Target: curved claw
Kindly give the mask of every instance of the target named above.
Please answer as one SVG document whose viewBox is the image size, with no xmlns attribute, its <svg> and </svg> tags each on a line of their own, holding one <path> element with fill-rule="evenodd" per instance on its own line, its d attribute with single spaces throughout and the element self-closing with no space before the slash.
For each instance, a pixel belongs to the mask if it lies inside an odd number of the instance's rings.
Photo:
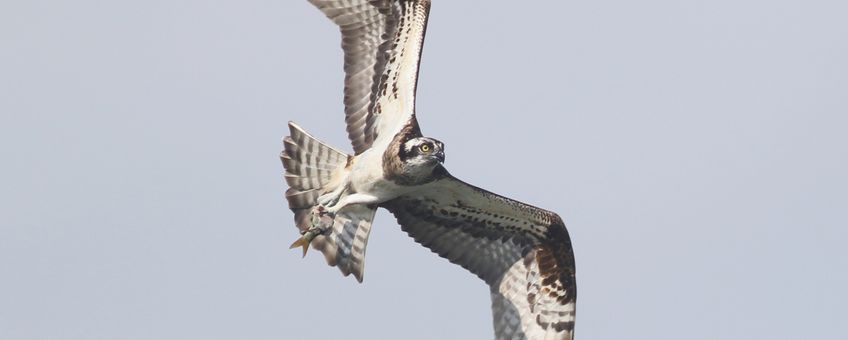
<svg viewBox="0 0 848 340">
<path fill-rule="evenodd" d="M 338 202 L 340 196 L 334 193 L 335 192 L 331 192 L 326 194 L 322 195 L 317 198 L 317 203 L 318 203 L 320 207 L 330 207 L 334 205 Z"/>
<path fill-rule="evenodd" d="M 299 247 L 303 247 L 303 256 L 304 258 L 313 239 L 324 231 L 332 227 L 334 223 L 335 214 L 330 212 L 322 206 L 320 205 L 314 208 L 312 214 L 312 227 L 302 233 L 302 236 L 293 243 L 289 248 L 292 249 Z"/>
</svg>

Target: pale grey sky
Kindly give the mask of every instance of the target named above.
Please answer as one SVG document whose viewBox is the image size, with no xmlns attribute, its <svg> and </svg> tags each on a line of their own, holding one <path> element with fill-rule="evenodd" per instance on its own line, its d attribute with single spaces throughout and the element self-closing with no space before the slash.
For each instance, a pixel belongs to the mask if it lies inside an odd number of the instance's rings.
<svg viewBox="0 0 848 340">
<path fill-rule="evenodd" d="M 10 1 L 0 4 L 0 339 L 484 339 L 492 336 L 488 290 L 480 280 L 415 244 L 386 212 L 378 214 L 369 246 L 364 284 L 343 277 L 314 252 L 305 259 L 287 246 L 298 237 L 285 202 L 278 153 L 290 119 L 329 143 L 350 151 L 343 124 L 341 52 L 336 28 L 305 0 L 247 1 Z M 848 197 L 848 3 L 841 1 L 555 1 L 547 2 L 434 0 L 422 64 L 417 111 L 424 133 L 446 142 L 448 169 L 472 184 L 561 213 L 566 221 L 575 247 L 578 273 L 578 339 L 843 339 L 846 314 Z"/>
</svg>

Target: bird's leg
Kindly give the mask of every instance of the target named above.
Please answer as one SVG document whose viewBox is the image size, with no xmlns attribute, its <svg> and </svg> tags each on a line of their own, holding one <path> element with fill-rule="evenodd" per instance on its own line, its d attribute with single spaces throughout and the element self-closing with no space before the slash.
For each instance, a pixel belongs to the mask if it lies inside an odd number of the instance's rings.
<svg viewBox="0 0 848 340">
<path fill-rule="evenodd" d="M 289 248 L 303 247 L 303 256 L 305 257 L 312 240 L 317 236 L 323 234 L 333 226 L 334 220 L 334 214 L 330 214 L 323 206 L 319 205 L 312 209 L 311 227 L 306 230 L 301 232 L 301 237 L 294 242 Z"/>
<path fill-rule="evenodd" d="M 353 204 L 375 204 L 380 203 L 380 199 L 373 195 L 361 193 L 353 193 L 355 194 L 350 194 L 343 197 L 339 200 L 332 206 L 326 208 L 327 212 L 334 215 L 336 213 L 346 206 Z"/>
<path fill-rule="evenodd" d="M 312 240 L 317 236 L 332 228 L 336 213 L 346 206 L 352 204 L 376 204 L 380 202 L 379 198 L 372 195 L 360 193 L 356 193 L 345 195 L 343 194 L 350 188 L 346 180 L 343 185 L 341 185 L 332 191 L 319 197 L 317 200 L 318 205 L 313 208 L 312 212 L 311 227 L 302 233 L 302 236 L 292 244 L 290 248 L 303 247 L 303 255 L 304 257 Z"/>
<path fill-rule="evenodd" d="M 311 220 L 312 228 L 320 228 L 321 226 L 321 218 L 327 215 L 327 211 L 325 207 L 321 205 L 317 205 L 312 209 L 311 214 Z"/>
<path fill-rule="evenodd" d="M 322 195 L 317 198 L 317 203 L 321 206 L 328 208 L 337 204 L 341 197 L 348 188 L 350 184 L 347 177 L 341 182 L 343 183 L 330 192 Z"/>
<path fill-rule="evenodd" d="M 340 182 L 343 183 L 330 192 L 322 195 L 317 198 L 317 205 L 312 209 L 311 223 L 311 227 L 302 233 L 302 236 L 291 245 L 290 249 L 298 247 L 303 247 L 303 256 L 305 257 L 311 242 L 316 236 L 321 234 L 328 230 L 333 226 L 335 214 L 338 209 L 331 211 L 326 207 L 331 207 L 336 206 L 342 196 L 349 187 L 349 174 Z"/>
</svg>

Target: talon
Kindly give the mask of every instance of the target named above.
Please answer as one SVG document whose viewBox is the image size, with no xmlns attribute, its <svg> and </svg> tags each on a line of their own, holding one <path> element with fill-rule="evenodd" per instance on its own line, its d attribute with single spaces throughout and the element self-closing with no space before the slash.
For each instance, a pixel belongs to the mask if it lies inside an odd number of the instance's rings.
<svg viewBox="0 0 848 340">
<path fill-rule="evenodd" d="M 319 205 L 320 206 L 324 206 L 329 201 L 326 194 L 323 195 L 319 196 L 316 201 Z"/>
<path fill-rule="evenodd" d="M 289 248 L 292 249 L 299 247 L 303 247 L 303 257 L 305 257 L 312 240 L 317 236 L 332 228 L 333 224 L 334 224 L 335 214 L 330 212 L 324 206 L 318 205 L 312 210 L 312 227 L 302 233 L 302 236 L 293 243 Z"/>
<path fill-rule="evenodd" d="M 324 214 L 328 215 L 332 217 L 336 217 L 335 216 L 338 211 L 340 207 L 337 205 L 335 206 L 333 206 L 326 208 Z"/>
<path fill-rule="evenodd" d="M 318 228 L 323 230 L 327 230 L 333 226 L 336 214 L 333 212 L 326 210 L 319 212 L 317 217 L 317 221 L 314 225 Z"/>
<path fill-rule="evenodd" d="M 323 206 L 319 205 L 313 208 L 312 214 L 312 218 L 311 222 L 313 227 L 317 227 L 322 224 L 322 220 L 325 216 L 329 216 L 334 219 L 335 215 L 336 214 L 332 213 L 327 209 Z"/>
<path fill-rule="evenodd" d="M 334 193 L 335 192 L 331 192 L 322 195 L 317 198 L 317 202 L 320 206 L 325 207 L 331 207 L 335 205 L 339 200 L 339 195 Z"/>
</svg>

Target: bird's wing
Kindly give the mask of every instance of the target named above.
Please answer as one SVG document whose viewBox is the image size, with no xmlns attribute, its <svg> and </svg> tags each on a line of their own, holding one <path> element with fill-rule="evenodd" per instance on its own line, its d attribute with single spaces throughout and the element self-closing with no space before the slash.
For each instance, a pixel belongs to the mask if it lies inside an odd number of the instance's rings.
<svg viewBox="0 0 848 340">
<path fill-rule="evenodd" d="M 340 27 L 344 54 L 345 85 L 344 98 L 347 132 L 357 155 L 368 149 L 379 138 L 390 140 L 405 124 L 414 119 L 414 107 L 419 63 L 431 0 L 308 0 Z"/>
<path fill-rule="evenodd" d="M 503 197 L 460 181 L 438 167 L 440 178 L 419 188 L 413 192 L 381 204 L 394 214 L 403 229 L 416 241 L 439 255 L 477 275 L 491 286 L 496 339 L 571 339 L 573 335 L 576 295 L 574 259 L 570 239 L 564 224 L 557 214 Z"/>
</svg>

